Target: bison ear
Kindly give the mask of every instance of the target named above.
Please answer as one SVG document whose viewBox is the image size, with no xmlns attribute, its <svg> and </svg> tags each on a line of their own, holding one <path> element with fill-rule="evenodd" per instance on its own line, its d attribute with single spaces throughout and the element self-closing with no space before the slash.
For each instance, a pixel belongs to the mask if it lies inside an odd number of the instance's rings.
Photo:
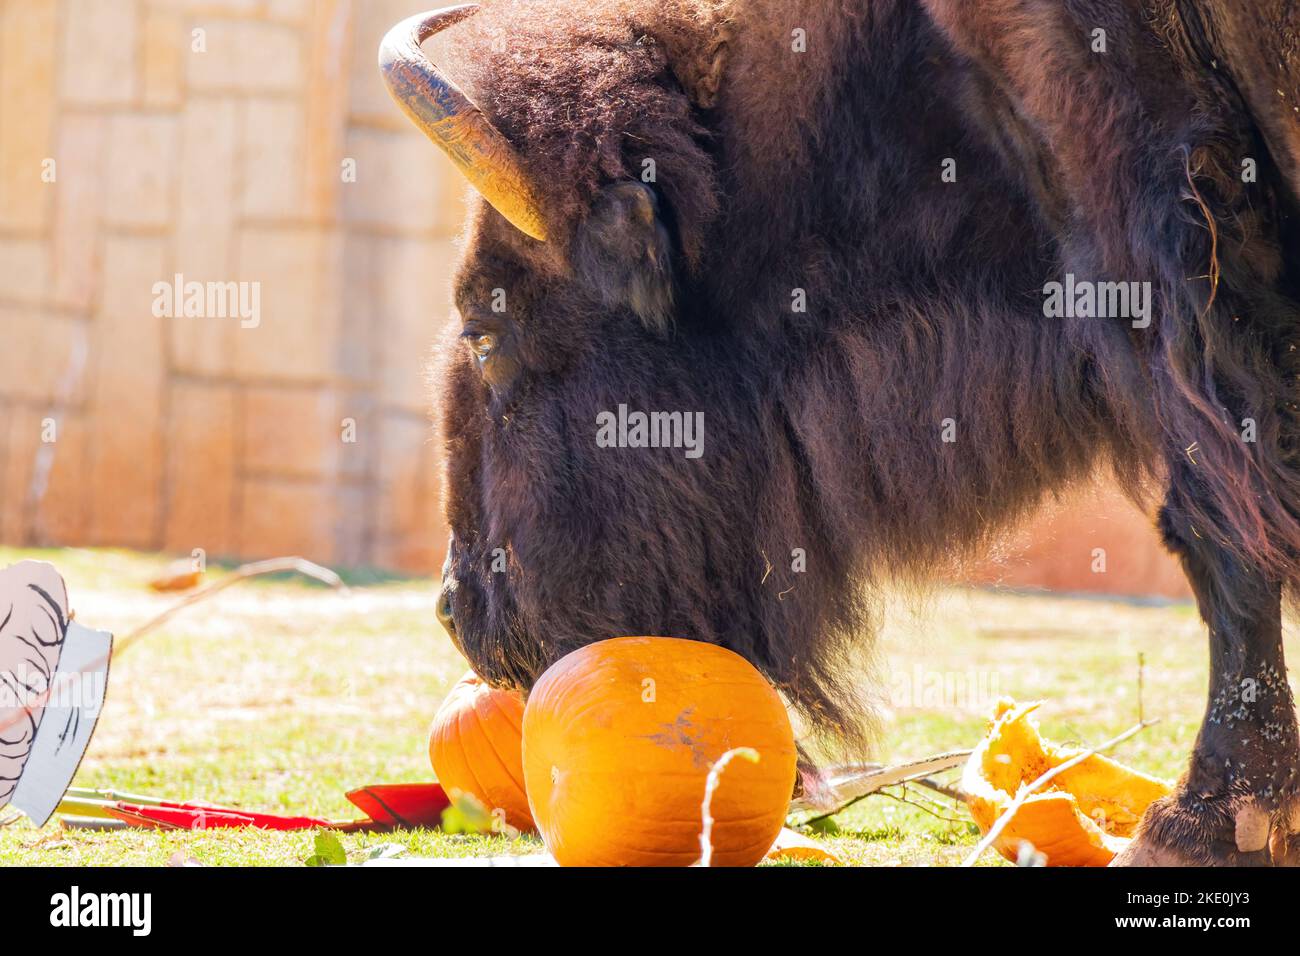
<svg viewBox="0 0 1300 956">
<path fill-rule="evenodd" d="M 662 331 L 670 324 L 673 302 L 672 244 L 669 231 L 664 222 L 658 197 L 648 186 L 633 180 L 604 187 L 576 236 L 574 262 L 577 274 L 606 306 L 630 308 L 649 328 Z"/>
</svg>

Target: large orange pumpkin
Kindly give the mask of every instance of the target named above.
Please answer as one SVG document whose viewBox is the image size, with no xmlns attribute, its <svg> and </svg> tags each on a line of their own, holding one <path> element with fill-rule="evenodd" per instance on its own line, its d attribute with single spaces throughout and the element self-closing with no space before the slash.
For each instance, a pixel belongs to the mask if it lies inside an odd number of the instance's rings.
<svg viewBox="0 0 1300 956">
<path fill-rule="evenodd" d="M 521 736 L 524 707 L 522 697 L 516 693 L 492 688 L 471 671 L 466 673 L 453 688 L 437 712 L 430 730 L 429 753 L 435 776 L 452 797 L 458 792 L 471 795 L 496 816 L 502 816 L 511 827 L 526 831 L 535 829 L 525 793 L 521 751 Z"/>
<path fill-rule="evenodd" d="M 1046 856 L 1047 866 L 1105 866 L 1129 841 L 1140 818 L 1152 802 L 1172 791 L 1170 784 L 1127 767 L 1096 753 L 1051 780 L 1044 788 L 1028 797 L 993 845 L 1006 858 L 1015 861 L 1025 840 Z M 1043 739 L 1031 715 L 1040 703 L 1017 704 L 1005 698 L 998 703 L 987 734 L 968 759 L 961 784 L 974 819 L 985 834 L 1008 808 L 1021 787 L 1032 783 L 1044 773 L 1087 750 L 1060 746 Z"/>
<path fill-rule="evenodd" d="M 622 637 L 593 644 L 567 655 L 546 671 L 531 691 L 524 716 L 524 773 L 532 814 L 551 854 L 565 866 L 688 866 L 701 858 L 702 804 L 710 768 L 726 751 L 747 746 L 758 752 L 758 762 L 735 758 L 724 768 L 711 801 L 713 866 L 749 866 L 761 861 L 782 829 L 795 781 L 796 747 L 785 705 L 773 687 L 741 656 L 717 646 L 674 638 Z"/>
</svg>

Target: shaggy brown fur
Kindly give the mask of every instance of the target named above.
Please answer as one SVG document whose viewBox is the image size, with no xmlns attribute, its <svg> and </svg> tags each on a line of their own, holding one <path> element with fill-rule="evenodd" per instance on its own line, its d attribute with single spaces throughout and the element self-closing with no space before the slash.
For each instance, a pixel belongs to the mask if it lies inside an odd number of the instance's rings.
<svg viewBox="0 0 1300 956">
<path fill-rule="evenodd" d="M 1259 799 L 1284 816 L 1300 763 L 1290 692 L 1273 680 L 1267 703 L 1234 709 L 1242 681 L 1284 669 L 1276 636 L 1281 588 L 1300 579 L 1300 431 L 1297 422 L 1296 113 L 1300 90 L 1286 3 L 1261 0 L 1249 14 L 1229 0 L 753 0 L 580 5 L 519 1 L 469 20 L 475 39 L 461 37 L 484 110 L 521 151 L 543 194 L 554 241 L 533 243 L 486 208 L 478 214 L 456 292 L 465 332 L 494 337 L 489 359 L 449 349 L 443 400 L 452 545 L 446 587 L 458 642 L 484 677 L 527 687 L 550 662 L 582 644 L 623 633 L 675 634 L 723 644 L 749 657 L 822 730 L 851 745 L 863 741 L 865 722 L 847 659 L 869 631 L 880 586 L 986 547 L 990 535 L 1072 481 L 1111 466 L 1135 497 L 1152 477 L 1168 486 L 1162 528 L 1195 584 L 1213 641 L 1219 721 L 1208 719 L 1179 820 L 1216 820 L 1243 799 Z M 596 416 L 618 408 L 704 412 L 707 448 L 698 461 L 666 449 L 598 449 Z M 1065 277 L 1152 283 L 1153 321 L 1043 318 L 1044 284 Z M 1256 160 L 1259 180 L 1243 184 L 1241 160 Z M 1251 45 L 1266 34 L 1282 67 Z M 791 51 L 794 29 L 806 30 L 807 52 Z M 508 297 L 505 314 L 487 306 L 497 288 Z M 1106 30 L 1107 52 L 1092 51 L 1093 30 Z M 1243 419 L 1256 422 L 1257 441 L 1242 441 Z M 645 159 L 655 162 L 655 183 L 641 184 Z M 956 160 L 957 182 L 940 177 L 946 159 Z"/>
</svg>

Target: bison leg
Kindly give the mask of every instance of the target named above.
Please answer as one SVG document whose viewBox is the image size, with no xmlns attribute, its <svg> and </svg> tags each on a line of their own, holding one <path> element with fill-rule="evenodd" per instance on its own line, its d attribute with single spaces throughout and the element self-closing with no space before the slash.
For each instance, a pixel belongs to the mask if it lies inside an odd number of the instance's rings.
<svg viewBox="0 0 1300 956">
<path fill-rule="evenodd" d="M 1197 536 L 1175 489 L 1161 515 L 1160 526 L 1167 546 L 1179 557 L 1193 587 L 1210 639 L 1209 701 L 1190 764 L 1175 793 L 1149 809 L 1131 846 L 1117 858 L 1114 865 L 1300 865 L 1300 758 L 1295 707 L 1286 676 L 1281 633 L 1281 588 L 1207 539 Z"/>
</svg>

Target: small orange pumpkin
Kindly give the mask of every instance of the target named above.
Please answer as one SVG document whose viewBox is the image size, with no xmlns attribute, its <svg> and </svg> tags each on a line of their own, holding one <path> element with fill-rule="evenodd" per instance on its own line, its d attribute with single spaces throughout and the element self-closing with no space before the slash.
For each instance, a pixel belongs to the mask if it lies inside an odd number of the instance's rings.
<svg viewBox="0 0 1300 956">
<path fill-rule="evenodd" d="M 659 637 L 623 637 L 592 644 L 567 655 L 546 671 L 531 691 L 524 716 L 524 774 L 533 817 L 552 856 L 564 866 L 688 866 L 701 858 L 702 803 L 711 766 L 728 750 L 744 747 L 758 751 L 759 761 L 733 760 L 722 770 L 710 805 L 713 866 L 751 866 L 762 860 L 781 831 L 795 782 L 796 745 L 786 709 L 778 693 L 745 659 L 728 650 L 701 642 Z"/>
<path fill-rule="evenodd" d="M 519 693 L 491 688 L 470 670 L 455 685 L 437 712 L 430 729 L 429 752 L 435 776 L 452 797 L 458 792 L 471 795 L 495 816 L 503 815 L 506 823 L 518 830 L 529 831 L 535 829 L 525 793 L 521 749 L 521 735 L 524 705 Z"/>
<path fill-rule="evenodd" d="M 1106 866 L 1129 841 L 1140 818 L 1153 801 L 1171 792 L 1171 784 L 1127 767 L 1100 754 L 1094 754 L 1059 775 L 1026 799 L 993 845 L 1007 859 L 1016 861 L 1022 843 L 1027 841 L 1046 856 L 1047 866 Z M 999 701 L 986 735 L 968 759 L 961 783 L 971 814 L 984 834 L 1008 808 L 1021 787 L 1032 783 L 1044 773 L 1087 750 L 1065 747 L 1043 740 L 1031 714 L 1041 703 L 1018 704 L 1006 698 Z"/>
</svg>

